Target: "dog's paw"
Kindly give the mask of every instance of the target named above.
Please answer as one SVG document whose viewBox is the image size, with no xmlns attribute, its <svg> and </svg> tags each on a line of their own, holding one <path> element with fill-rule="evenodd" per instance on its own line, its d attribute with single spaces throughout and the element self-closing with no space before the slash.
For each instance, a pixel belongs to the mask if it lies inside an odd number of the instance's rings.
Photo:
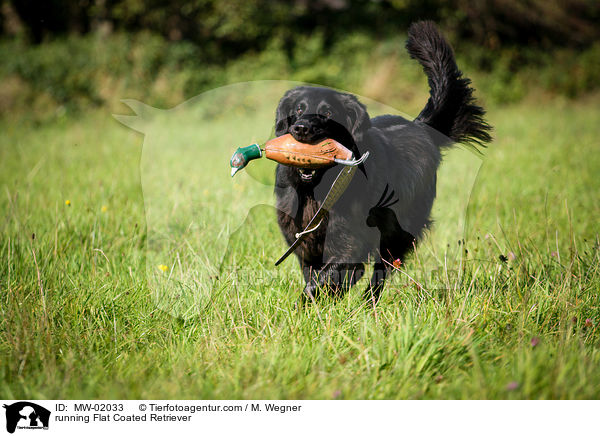
<svg viewBox="0 0 600 436">
<path fill-rule="evenodd" d="M 363 294 L 363 298 L 367 306 L 373 308 L 377 305 L 380 299 L 381 295 L 381 289 L 373 289 L 373 287 L 369 286 L 364 290 Z"/>
<path fill-rule="evenodd" d="M 303 299 L 305 302 L 305 304 L 309 304 L 315 302 L 318 297 L 318 288 L 316 284 L 311 282 L 312 283 L 307 283 L 301 294 L 300 299 Z"/>
</svg>

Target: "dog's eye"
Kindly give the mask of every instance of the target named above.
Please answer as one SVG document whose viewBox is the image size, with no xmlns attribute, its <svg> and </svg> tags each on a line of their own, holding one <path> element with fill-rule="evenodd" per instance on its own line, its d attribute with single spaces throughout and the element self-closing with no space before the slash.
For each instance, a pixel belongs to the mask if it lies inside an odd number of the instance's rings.
<svg viewBox="0 0 600 436">
<path fill-rule="evenodd" d="M 319 112 L 320 116 L 327 118 L 331 118 L 332 114 L 332 111 L 331 107 L 327 105 L 323 105 L 323 106 L 319 108 Z"/>
</svg>

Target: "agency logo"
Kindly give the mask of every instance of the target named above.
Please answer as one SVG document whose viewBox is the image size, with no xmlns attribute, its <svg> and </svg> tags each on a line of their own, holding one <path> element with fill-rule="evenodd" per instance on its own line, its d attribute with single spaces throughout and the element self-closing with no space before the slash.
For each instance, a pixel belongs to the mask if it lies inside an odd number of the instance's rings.
<svg viewBox="0 0 600 436">
<path fill-rule="evenodd" d="M 460 271 L 464 260 L 464 247 L 456 242 L 464 240 L 467 206 L 483 156 L 467 146 L 444 147 L 443 160 L 435 173 L 437 154 L 427 157 L 403 160 L 400 150 L 393 163 L 382 154 L 374 151 L 364 162 L 364 172 L 358 168 L 351 180 L 341 176 L 341 165 L 322 168 L 318 176 L 309 171 L 297 174 L 283 184 L 276 185 L 276 161 L 257 158 L 232 179 L 230 165 L 233 151 L 249 144 L 265 144 L 277 136 L 274 114 L 288 91 L 306 83 L 271 80 L 239 83 L 210 90 L 167 110 L 157 109 L 135 100 L 123 100 L 135 115 L 113 115 L 118 121 L 144 135 L 140 159 L 140 172 L 147 231 L 145 241 L 146 277 L 152 300 L 159 309 L 183 319 L 198 316 L 212 304 L 216 295 L 233 290 L 246 295 L 259 289 L 276 288 L 289 282 L 292 273 L 295 283 L 324 276 L 329 283 L 353 283 L 364 274 L 362 265 L 386 253 L 390 260 L 378 262 L 377 276 L 374 272 L 372 282 L 379 285 L 392 269 L 405 274 L 410 283 L 415 282 L 415 271 L 444 270 L 441 280 L 417 284 L 427 290 L 450 287 L 446 271 Z M 284 256 L 303 244 L 301 237 L 312 238 L 318 231 L 319 252 L 336 260 L 328 265 L 326 271 L 297 269 L 289 258 L 284 265 L 276 266 Z M 392 133 L 413 131 L 409 121 L 393 124 L 391 120 L 407 120 L 413 118 L 395 109 L 364 97 L 359 97 L 371 116 L 386 114 L 393 118 L 380 118 L 381 128 Z M 277 217 L 299 217 L 308 191 L 318 207 L 305 217 L 311 220 L 289 234 L 289 242 L 282 239 Z M 411 248 L 413 239 L 421 235 L 418 268 L 402 267 L 397 247 Z M 344 222 L 343 230 L 328 220 L 319 226 L 323 212 Z M 430 209 L 434 227 L 425 226 L 425 215 Z M 401 183 L 394 179 L 398 174 L 417 178 Z M 451 140 L 435 134 L 436 143 L 450 144 Z M 428 163 L 427 169 L 410 166 L 412 161 Z M 347 109 L 347 119 L 352 120 L 357 109 Z M 398 140 L 402 150 L 414 143 Z M 428 141 L 429 129 L 418 141 Z M 347 138 L 345 147 L 357 142 Z M 365 143 L 362 151 L 375 149 Z M 252 147 L 250 156 L 256 157 L 256 147 Z M 370 190 L 370 180 L 379 185 Z M 340 123 L 341 132 L 351 133 Z M 309 185 L 300 186 L 302 176 Z M 426 182 L 419 178 L 426 173 Z"/>
<path fill-rule="evenodd" d="M 49 422 L 51 412 L 43 407 L 31 402 L 21 401 L 23 402 L 17 402 L 10 405 L 2 405 L 6 410 L 6 428 L 9 433 L 14 433 L 16 429 L 41 429 L 48 430 Z"/>
</svg>

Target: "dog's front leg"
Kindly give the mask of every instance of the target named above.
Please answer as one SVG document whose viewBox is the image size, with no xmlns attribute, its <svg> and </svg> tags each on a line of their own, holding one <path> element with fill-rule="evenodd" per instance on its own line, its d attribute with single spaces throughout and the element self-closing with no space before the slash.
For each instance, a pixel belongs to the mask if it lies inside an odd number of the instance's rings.
<svg viewBox="0 0 600 436">
<path fill-rule="evenodd" d="M 357 255 L 357 251 L 362 245 L 360 240 L 347 222 L 345 217 L 349 213 L 329 214 L 327 233 L 323 241 L 322 263 L 315 265 L 305 274 L 306 284 L 303 293 L 304 298 L 310 301 L 319 297 L 320 292 L 324 291 L 337 298 L 342 296 L 364 275 L 364 268 L 363 259 Z"/>
<path fill-rule="evenodd" d="M 303 291 L 303 297 L 305 300 L 312 301 L 318 298 L 321 292 L 324 291 L 335 297 L 341 297 L 364 275 L 364 264 L 353 264 L 338 262 L 333 262 L 325 265 L 320 269 L 316 270 L 311 270 L 308 275 L 308 279 L 305 287 Z"/>
</svg>

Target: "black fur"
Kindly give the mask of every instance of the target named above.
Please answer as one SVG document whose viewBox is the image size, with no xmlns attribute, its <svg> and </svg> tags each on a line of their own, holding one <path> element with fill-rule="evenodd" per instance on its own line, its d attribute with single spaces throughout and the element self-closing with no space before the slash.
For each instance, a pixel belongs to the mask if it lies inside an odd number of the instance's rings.
<svg viewBox="0 0 600 436">
<path fill-rule="evenodd" d="M 371 119 L 364 105 L 352 95 L 317 87 L 298 87 L 287 92 L 280 101 L 276 115 L 276 136 L 291 133 L 297 140 L 307 143 L 315 143 L 327 137 L 335 139 L 353 151 L 356 158 L 369 151 L 370 155 L 317 231 L 310 234 L 295 252 L 300 262 L 306 282 L 303 295 L 314 299 L 322 288 L 335 295 L 342 295 L 364 274 L 364 262 L 374 258 L 375 270 L 365 294 L 373 303 L 377 301 L 387 275 L 397 260 L 403 261 L 430 223 L 429 216 L 436 193 L 436 172 L 441 159 L 440 147 L 451 145 L 453 141 L 483 145 L 490 140 L 490 126 L 483 120 L 484 110 L 475 104 L 469 80 L 461 77 L 450 46 L 431 22 L 419 22 L 410 27 L 407 48 L 412 57 L 420 62 L 429 80 L 430 98 L 422 112 L 413 122 L 398 116 L 386 115 Z M 276 173 L 276 194 L 279 226 L 288 244 L 295 242 L 295 234 L 303 230 L 317 211 L 339 170 L 339 166 L 318 170 L 312 175 L 306 170 L 278 165 Z"/>
<path fill-rule="evenodd" d="M 470 79 L 463 77 L 455 62 L 454 55 L 451 47 L 439 32 L 433 22 L 426 21 L 412 24 L 408 31 L 407 50 L 412 58 L 418 60 L 422 66 L 427 76 L 430 89 L 430 97 L 425 107 L 414 121 L 424 123 L 445 135 L 455 142 L 471 143 L 482 146 L 491 140 L 489 132 L 490 128 L 483 118 L 485 111 L 475 103 Z"/>
</svg>

